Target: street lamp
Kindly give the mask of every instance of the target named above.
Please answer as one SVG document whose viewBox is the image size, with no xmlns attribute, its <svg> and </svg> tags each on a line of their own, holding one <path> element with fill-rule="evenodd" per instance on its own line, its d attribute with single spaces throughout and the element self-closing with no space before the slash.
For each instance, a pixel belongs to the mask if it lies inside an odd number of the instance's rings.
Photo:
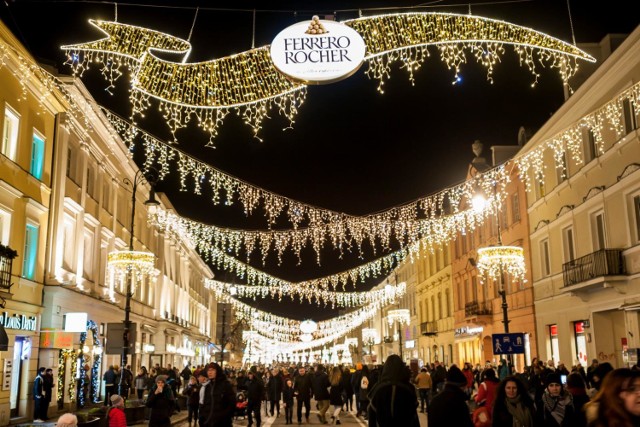
<svg viewBox="0 0 640 427">
<path fill-rule="evenodd" d="M 398 325 L 399 343 L 399 352 L 400 358 L 404 360 L 403 358 L 402 339 L 402 328 L 401 330 L 403 324 L 409 324 L 410 320 L 410 313 L 409 309 L 396 309 L 392 310 L 388 310 L 387 317 L 390 328 L 396 321 Z"/>
<path fill-rule="evenodd" d="M 116 285 L 125 285 L 125 312 L 121 361 L 121 378 L 118 393 L 123 396 L 124 377 L 129 352 L 131 299 L 135 291 L 135 286 L 137 282 L 156 274 L 155 263 L 155 254 L 148 252 L 134 251 L 134 234 L 136 199 L 137 190 L 138 186 L 147 183 L 151 186 L 149 198 L 144 204 L 153 209 L 160 204 L 155 198 L 155 192 L 153 187 L 157 181 L 157 174 L 145 173 L 138 169 L 132 182 L 126 177 L 122 183 L 132 187 L 132 203 L 129 247 L 127 251 L 116 251 L 108 254 L 107 265 L 107 280 L 109 284 L 109 291 L 111 299 L 115 301 L 115 291 Z"/>
</svg>

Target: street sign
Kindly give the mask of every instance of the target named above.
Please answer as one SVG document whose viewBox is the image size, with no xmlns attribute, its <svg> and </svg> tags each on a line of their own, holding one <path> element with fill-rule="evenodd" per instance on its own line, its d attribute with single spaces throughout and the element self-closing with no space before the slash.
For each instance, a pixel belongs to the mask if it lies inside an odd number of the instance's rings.
<svg viewBox="0 0 640 427">
<path fill-rule="evenodd" d="M 507 334 L 492 334 L 493 353 L 494 355 L 509 354 L 524 354 L 525 350 L 525 344 L 524 333 L 509 333 Z"/>
</svg>

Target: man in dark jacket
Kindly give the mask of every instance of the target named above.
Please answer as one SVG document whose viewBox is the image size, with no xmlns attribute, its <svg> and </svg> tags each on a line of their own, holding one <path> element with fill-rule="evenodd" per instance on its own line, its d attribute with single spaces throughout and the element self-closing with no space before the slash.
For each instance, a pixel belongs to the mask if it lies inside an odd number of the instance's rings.
<svg viewBox="0 0 640 427">
<path fill-rule="evenodd" d="M 446 378 L 447 371 L 442 364 L 436 361 L 435 364 L 435 370 L 432 376 L 432 381 L 433 387 L 432 392 L 439 393 L 442 389 L 444 385 Z"/>
<path fill-rule="evenodd" d="M 200 418 L 203 422 L 199 423 L 201 427 L 231 427 L 236 401 L 232 386 L 221 367 L 216 363 L 211 363 L 207 369 L 207 376 L 209 380 L 201 394 Z"/>
<path fill-rule="evenodd" d="M 312 383 L 313 393 L 318 404 L 318 418 L 322 424 L 326 424 L 327 422 L 325 414 L 330 405 L 330 395 L 328 390 L 331 385 L 327 374 L 324 369 L 324 365 L 318 364 L 314 375 L 312 379 Z"/>
<path fill-rule="evenodd" d="M 354 392 L 355 396 L 356 409 L 357 417 L 361 412 L 359 396 L 360 392 L 360 385 L 362 377 L 362 366 L 361 362 L 356 364 L 356 369 L 355 373 L 351 376 L 351 380 L 352 388 Z M 363 409 L 366 411 L 366 408 Z"/>
<path fill-rule="evenodd" d="M 105 383 L 105 397 L 104 406 L 111 405 L 111 401 L 110 399 L 112 395 L 116 393 L 115 387 L 116 387 L 117 378 L 114 367 L 113 365 L 110 365 L 108 370 L 103 374 L 103 379 Z"/>
<path fill-rule="evenodd" d="M 380 377 L 369 393 L 370 401 L 368 408 L 368 423 L 369 427 L 388 426 L 420 427 L 417 411 L 418 402 L 415 388 L 410 382 L 411 372 L 398 355 L 390 355 L 383 366 Z"/>
<path fill-rule="evenodd" d="M 299 367 L 298 374 L 294 379 L 294 394 L 297 399 L 297 412 L 298 424 L 302 424 L 302 407 L 304 404 L 305 410 L 305 419 L 308 424 L 309 420 L 309 416 L 311 407 L 310 402 L 312 395 L 312 383 L 310 375 L 306 373 L 305 367 Z"/>
<path fill-rule="evenodd" d="M 457 366 L 452 365 L 445 377 L 444 389 L 431 400 L 431 404 L 428 408 L 428 425 L 433 427 L 444 426 L 467 427 L 474 427 L 470 415 L 469 408 L 466 403 L 467 397 L 464 391 L 468 380 Z"/>
<path fill-rule="evenodd" d="M 261 411 L 260 411 L 262 399 L 264 394 L 264 385 L 261 378 L 256 373 L 254 367 L 248 372 L 247 389 L 247 399 L 248 427 L 253 426 L 253 417 L 255 414 L 256 423 L 258 427 L 261 425 Z"/>
<path fill-rule="evenodd" d="M 39 422 L 44 421 L 46 417 L 46 411 L 47 411 L 45 394 L 44 387 L 44 383 L 45 369 L 46 368 L 42 367 L 38 369 L 38 374 L 35 379 L 33 386 L 34 410 L 34 421 Z"/>
<path fill-rule="evenodd" d="M 269 411 L 271 416 L 275 415 L 274 414 L 274 408 L 278 417 L 280 407 L 279 403 L 282 397 L 282 394 L 284 383 L 282 375 L 279 369 L 272 369 L 272 375 L 267 385 L 267 399 L 270 404 Z"/>
</svg>

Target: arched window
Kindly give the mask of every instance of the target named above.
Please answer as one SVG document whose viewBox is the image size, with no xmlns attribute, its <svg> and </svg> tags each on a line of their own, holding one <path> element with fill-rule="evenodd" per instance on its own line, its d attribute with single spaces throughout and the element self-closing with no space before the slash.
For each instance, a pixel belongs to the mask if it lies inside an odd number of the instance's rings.
<svg viewBox="0 0 640 427">
<path fill-rule="evenodd" d="M 442 300 L 442 295 L 440 291 L 438 294 L 438 319 L 442 319 L 443 318 L 442 305 L 443 307 Z"/>
</svg>

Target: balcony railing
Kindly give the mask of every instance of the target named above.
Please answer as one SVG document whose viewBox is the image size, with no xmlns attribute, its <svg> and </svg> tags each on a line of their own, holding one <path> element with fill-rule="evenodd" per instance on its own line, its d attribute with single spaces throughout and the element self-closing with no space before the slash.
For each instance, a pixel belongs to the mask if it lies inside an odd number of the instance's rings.
<svg viewBox="0 0 640 427">
<path fill-rule="evenodd" d="M 465 317 L 468 317 L 482 315 L 492 315 L 492 306 L 490 301 L 484 301 L 482 302 L 474 301 L 465 304 Z"/>
<path fill-rule="evenodd" d="M 622 253 L 622 249 L 603 249 L 563 264 L 563 282 L 565 287 L 570 286 L 590 280 L 599 277 L 625 274 Z"/>
<path fill-rule="evenodd" d="M 437 335 L 438 331 L 437 324 L 437 322 L 433 321 L 431 322 L 425 322 L 421 323 L 420 327 L 421 331 L 421 334 L 425 336 L 432 336 Z"/>
<path fill-rule="evenodd" d="M 0 244 L 0 290 L 8 292 L 12 286 L 11 281 L 11 275 L 13 259 L 17 256 L 17 252 L 9 247 Z"/>
</svg>

